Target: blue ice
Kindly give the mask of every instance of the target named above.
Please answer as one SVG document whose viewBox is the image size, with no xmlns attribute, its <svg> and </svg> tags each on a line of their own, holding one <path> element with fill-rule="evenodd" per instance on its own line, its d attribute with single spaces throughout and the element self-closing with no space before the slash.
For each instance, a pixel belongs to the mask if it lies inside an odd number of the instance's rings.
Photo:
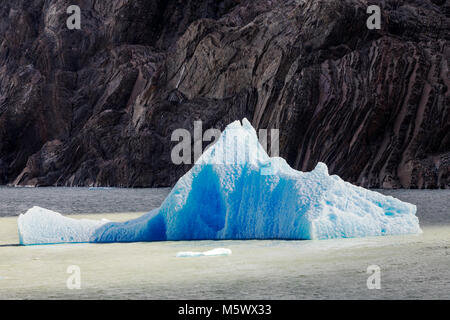
<svg viewBox="0 0 450 320">
<path fill-rule="evenodd" d="M 255 130 L 245 118 L 228 125 L 217 142 L 202 155 L 190 171 L 180 179 L 160 207 L 136 219 L 125 222 L 115 222 L 72 219 L 45 209 L 34 207 L 18 218 L 20 244 L 39 244 L 71 242 L 126 242 L 180 240 L 272 239 L 324 239 L 410 234 L 421 233 L 415 205 L 353 185 L 334 175 L 330 176 L 326 165 L 320 162 L 312 172 L 302 172 L 292 169 L 283 158 L 269 157 L 259 142 Z"/>
</svg>

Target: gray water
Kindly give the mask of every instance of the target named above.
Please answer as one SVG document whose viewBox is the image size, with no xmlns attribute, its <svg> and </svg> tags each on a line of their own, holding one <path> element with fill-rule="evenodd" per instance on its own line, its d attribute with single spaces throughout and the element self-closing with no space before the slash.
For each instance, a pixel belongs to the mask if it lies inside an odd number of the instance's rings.
<svg viewBox="0 0 450 320">
<path fill-rule="evenodd" d="M 15 216 L 25 212 L 33 206 L 38 206 L 65 214 L 106 213 L 147 212 L 160 206 L 163 201 L 170 191 L 170 188 L 158 188 L 134 189 L 118 188 L 102 189 L 54 187 L 42 188 L 20 188 L 0 187 L 0 217 Z"/>
<path fill-rule="evenodd" d="M 138 217 L 144 212 L 159 206 L 170 189 L 126 189 L 92 190 L 85 188 L 56 188 L 18 189 L 0 188 L 0 223 L 0 299 L 450 299 L 450 190 L 408 190 L 380 191 L 417 205 L 423 234 L 413 235 L 306 241 L 196 241 L 96 244 L 72 244 L 33 246 L 18 246 L 17 215 L 24 212 L 34 204 L 67 214 L 75 213 L 74 218 L 105 219 L 123 221 Z M 176 258 L 177 253 L 183 251 L 204 251 L 219 247 L 231 249 L 232 255 L 220 257 Z M 381 271 L 381 289 L 371 290 L 367 288 L 367 267 L 377 265 Z M 74 265 L 81 269 L 81 289 L 71 291 L 66 284 L 69 276 L 67 268 Z"/>
</svg>

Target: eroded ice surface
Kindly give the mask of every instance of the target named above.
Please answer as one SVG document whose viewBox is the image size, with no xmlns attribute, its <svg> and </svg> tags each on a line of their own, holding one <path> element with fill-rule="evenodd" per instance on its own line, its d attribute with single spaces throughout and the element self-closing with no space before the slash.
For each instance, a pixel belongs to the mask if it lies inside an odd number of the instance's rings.
<svg viewBox="0 0 450 320">
<path fill-rule="evenodd" d="M 31 210 L 19 218 L 19 233 L 22 244 L 69 242 L 119 242 L 216 239 L 323 239 L 421 233 L 415 205 L 347 183 L 337 176 L 330 176 L 326 165 L 320 162 L 312 172 L 302 172 L 294 170 L 281 157 L 270 158 L 259 143 L 255 130 L 245 118 L 241 124 L 238 120 L 229 125 L 215 144 L 202 155 L 190 171 L 180 179 L 160 207 L 137 219 L 121 223 L 84 221 L 65 218 L 53 212 Z"/>
<path fill-rule="evenodd" d="M 98 228 L 109 222 L 108 220 L 97 221 L 85 219 L 74 219 L 63 216 L 56 212 L 35 206 L 27 211 L 25 215 L 20 215 L 18 219 L 19 240 L 21 244 L 47 244 L 71 242 L 89 242 L 92 236 Z"/>
</svg>

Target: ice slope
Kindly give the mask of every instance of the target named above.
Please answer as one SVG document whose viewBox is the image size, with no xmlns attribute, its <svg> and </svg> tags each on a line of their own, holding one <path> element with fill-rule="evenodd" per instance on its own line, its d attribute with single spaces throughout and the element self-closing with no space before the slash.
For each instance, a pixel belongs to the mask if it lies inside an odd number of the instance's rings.
<svg viewBox="0 0 450 320">
<path fill-rule="evenodd" d="M 63 242 L 77 242 L 81 240 L 93 242 L 119 242 L 218 239 L 324 239 L 421 233 L 414 205 L 348 183 L 336 176 L 330 176 L 325 164 L 319 163 L 313 171 L 307 173 L 294 170 L 281 158 L 270 158 L 259 143 L 255 130 L 245 118 L 242 124 L 238 121 L 229 124 L 217 142 L 202 155 L 190 171 L 180 179 L 160 207 L 137 219 L 121 223 L 108 223 L 88 221 L 80 222 L 43 212 L 35 218 L 35 210 L 19 217 L 19 232 L 22 244 L 53 243 L 59 238 Z M 78 230 L 84 235 L 77 237 L 73 233 Z"/>
<path fill-rule="evenodd" d="M 18 219 L 19 240 L 21 244 L 50 244 L 70 242 L 89 242 L 96 230 L 110 221 L 105 219 L 100 221 L 96 221 L 84 219 L 74 219 L 65 217 L 56 212 L 35 206 L 27 211 L 25 215 L 20 215 Z"/>
</svg>

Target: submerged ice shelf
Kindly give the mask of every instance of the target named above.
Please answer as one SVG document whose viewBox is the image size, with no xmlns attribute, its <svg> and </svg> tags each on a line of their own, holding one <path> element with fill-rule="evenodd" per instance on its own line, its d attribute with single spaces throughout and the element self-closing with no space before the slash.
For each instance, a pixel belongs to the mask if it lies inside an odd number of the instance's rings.
<svg viewBox="0 0 450 320">
<path fill-rule="evenodd" d="M 326 165 L 320 162 L 312 172 L 302 172 L 294 170 L 281 157 L 270 158 L 259 143 L 255 130 L 245 118 L 242 123 L 235 121 L 226 128 L 217 142 L 202 155 L 190 171 L 180 179 L 160 207 L 136 219 L 125 222 L 94 221 L 72 219 L 42 208 L 34 207 L 18 218 L 20 244 L 38 244 L 76 242 L 125 242 L 179 240 L 249 239 L 321 239 L 408 234 L 421 233 L 415 205 L 350 184 L 335 175 L 330 176 Z"/>
</svg>

